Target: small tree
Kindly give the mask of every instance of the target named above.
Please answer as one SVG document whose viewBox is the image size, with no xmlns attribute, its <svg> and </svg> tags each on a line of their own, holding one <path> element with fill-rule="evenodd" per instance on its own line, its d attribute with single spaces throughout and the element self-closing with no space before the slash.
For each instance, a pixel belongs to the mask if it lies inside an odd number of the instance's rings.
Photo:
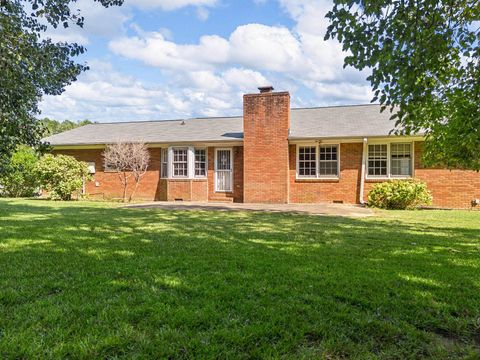
<svg viewBox="0 0 480 360">
<path fill-rule="evenodd" d="M 78 161 L 73 157 L 64 155 L 60 155 L 54 156 L 50 154 L 46 154 L 40 159 L 35 168 L 35 172 L 43 189 L 47 191 L 52 199 L 71 200 L 73 192 L 79 194 L 83 186 L 84 182 L 90 179 L 87 163 Z"/>
<path fill-rule="evenodd" d="M 19 146 L 17 150 L 13 155 L 4 172 L 0 174 L 0 183 L 1 189 L 0 191 L 3 196 L 14 197 L 28 197 L 33 196 L 35 192 L 38 188 L 39 184 L 34 171 L 38 158 L 35 150 L 27 146 Z"/>
<path fill-rule="evenodd" d="M 127 198 L 127 193 L 129 181 L 132 176 L 135 183 L 132 191 L 129 197 L 128 201 L 132 200 L 138 188 L 141 179 L 147 170 L 150 158 L 148 150 L 144 142 L 118 142 L 113 144 L 108 145 L 103 155 L 105 163 L 105 166 L 110 168 L 117 172 L 120 180 L 123 186 L 123 201 L 126 202 Z"/>
</svg>

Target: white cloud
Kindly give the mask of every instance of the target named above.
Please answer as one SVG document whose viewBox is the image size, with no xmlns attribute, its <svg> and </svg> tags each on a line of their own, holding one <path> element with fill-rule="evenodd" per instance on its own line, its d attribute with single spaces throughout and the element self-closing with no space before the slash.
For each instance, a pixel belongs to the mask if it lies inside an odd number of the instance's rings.
<svg viewBox="0 0 480 360">
<path fill-rule="evenodd" d="M 287 28 L 283 27 L 268 26 L 259 24 L 248 24 L 236 28 L 229 38 L 229 61 L 257 69 L 281 72 L 299 68 L 304 64 L 305 60 L 303 56 L 300 42 L 295 37 Z"/>
<path fill-rule="evenodd" d="M 126 0 L 124 5 L 129 5 L 145 9 L 158 8 L 167 11 L 171 11 L 180 9 L 188 6 L 205 7 L 212 7 L 218 4 L 218 0 Z"/>
<path fill-rule="evenodd" d="M 262 84 L 268 81 L 260 74 L 249 69 L 233 68 L 219 74 L 207 71 L 187 72 L 177 76 L 175 80 L 164 86 L 146 84 L 133 77 L 120 73 L 113 68 L 111 64 L 101 61 L 92 61 L 90 64 L 91 70 L 81 75 L 78 80 L 67 88 L 61 96 L 46 96 L 41 105 L 42 115 L 62 120 L 66 118 L 74 120 L 88 119 L 106 121 L 116 121 L 158 119 L 179 118 L 193 116 L 217 116 L 227 114 L 241 114 L 242 100 L 243 93 L 255 90 L 255 83 Z"/>
<path fill-rule="evenodd" d="M 342 51 L 340 44 L 334 41 L 324 41 L 323 36 L 310 31 L 304 31 L 290 30 L 285 27 L 256 24 L 248 24 L 237 27 L 227 39 L 216 35 L 202 36 L 197 43 L 189 44 L 181 44 L 166 39 L 160 32 L 147 32 L 139 31 L 136 36 L 124 37 L 111 41 L 108 48 L 115 54 L 140 61 L 163 70 L 170 70 L 179 72 L 192 71 L 222 71 L 226 68 L 239 67 L 250 69 L 255 71 L 272 73 L 298 81 L 309 88 L 311 82 L 351 81 L 355 83 L 364 82 L 364 74 L 351 69 L 343 70 L 343 60 L 345 55 Z M 294 8 L 294 15 L 303 20 L 301 10 Z M 303 23 L 298 22 L 296 28 L 305 28 Z"/>
<path fill-rule="evenodd" d="M 52 38 L 53 41 L 74 42 L 84 45 L 90 44 L 89 36 L 101 36 L 106 38 L 110 38 L 125 33 L 125 23 L 131 18 L 129 9 L 122 7 L 113 6 L 106 8 L 98 2 L 93 2 L 89 0 L 80 0 L 72 5 L 72 11 L 76 12 L 76 8 L 80 10 L 80 14 L 84 17 L 84 26 L 82 28 L 73 24 L 67 28 L 60 26 L 56 29 L 49 26 L 45 36 Z"/>
<path fill-rule="evenodd" d="M 133 37 L 125 37 L 114 40 L 109 43 L 110 50 L 117 54 L 128 58 L 140 60 L 149 65 L 158 67 L 164 69 L 176 69 L 190 70 L 211 69 L 214 65 L 226 63 L 228 54 L 228 42 L 224 39 L 216 35 L 202 36 L 198 44 L 188 45 L 177 44 L 171 41 L 167 40 L 163 34 L 159 32 L 152 32 L 148 33 L 143 33 Z"/>
<path fill-rule="evenodd" d="M 156 31 L 144 31 L 135 24 L 129 25 L 136 35 L 126 36 L 124 31 L 119 31 L 120 36 L 113 38 L 109 43 L 109 49 L 115 55 L 139 61 L 152 67 L 162 78 L 162 84 L 148 84 L 114 70 L 110 64 L 96 61 L 90 64 L 92 70 L 84 74 L 59 97 L 47 97 L 43 106 L 45 114 L 62 120 L 67 113 L 72 119 L 115 120 L 155 119 L 242 114 L 242 94 L 256 91 L 258 86 L 271 84 L 279 90 L 287 90 L 292 92 L 292 106 L 313 106 L 352 103 L 367 103 L 371 98 L 371 91 L 364 74 L 353 69 L 343 69 L 343 59 L 345 55 L 336 41 L 324 41 L 323 37 L 328 23 L 324 16 L 332 4 L 328 1 L 308 0 L 278 0 L 284 10 L 296 22 L 294 27 L 247 24 L 239 26 L 227 36 L 205 35 L 191 43 L 177 43 L 167 29 L 160 28 Z M 131 6 L 155 7 L 170 11 L 186 6 L 197 6 L 197 16 L 209 16 L 198 14 L 219 3 L 213 0 L 156 1 L 132 0 Z M 116 23 L 124 25 L 121 19 Z"/>
<path fill-rule="evenodd" d="M 214 7 L 218 4 L 218 0 L 126 0 L 122 6 L 111 6 L 106 8 L 98 2 L 89 0 L 79 0 L 72 5 L 72 10 L 75 14 L 79 9 L 80 15 L 84 17 L 84 26 L 81 28 L 73 24 L 67 28 L 60 26 L 56 29 L 50 26 L 45 35 L 56 42 L 75 42 L 84 45 L 89 45 L 91 36 L 101 36 L 107 38 L 113 38 L 124 35 L 127 22 L 132 18 L 132 9 L 139 8 L 144 10 L 159 9 L 166 11 L 173 11 L 190 6 L 197 7 L 196 15 L 202 21 L 206 21 L 209 16 L 208 8 Z M 165 29 L 158 30 L 165 35 Z M 170 38 L 167 34 L 166 38 Z"/>
</svg>

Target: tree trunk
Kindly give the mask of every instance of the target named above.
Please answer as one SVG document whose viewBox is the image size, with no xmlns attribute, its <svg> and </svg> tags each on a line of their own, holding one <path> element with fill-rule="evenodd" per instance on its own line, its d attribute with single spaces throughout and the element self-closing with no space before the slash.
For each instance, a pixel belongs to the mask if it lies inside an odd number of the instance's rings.
<svg viewBox="0 0 480 360">
<path fill-rule="evenodd" d="M 128 182 L 127 177 L 125 171 L 124 173 L 124 182 L 123 197 L 123 201 L 125 204 L 127 197 L 127 192 Z"/>
<path fill-rule="evenodd" d="M 137 190 L 139 183 L 140 178 L 139 180 L 135 179 L 135 185 L 133 190 L 131 194 L 130 193 L 129 202 L 131 202 Z"/>
</svg>

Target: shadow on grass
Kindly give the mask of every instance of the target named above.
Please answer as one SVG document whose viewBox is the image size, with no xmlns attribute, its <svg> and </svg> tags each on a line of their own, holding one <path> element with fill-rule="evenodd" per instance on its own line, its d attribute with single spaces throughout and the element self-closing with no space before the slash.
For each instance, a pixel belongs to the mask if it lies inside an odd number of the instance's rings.
<svg viewBox="0 0 480 360">
<path fill-rule="evenodd" d="M 445 226 L 442 222 L 429 225 L 411 220 L 355 219 L 255 212 L 169 211 L 110 208 L 101 205 L 3 201 L 0 205 L 0 307 L 5 316 L 0 321 L 0 353 L 7 357 L 31 357 L 40 353 L 48 357 L 64 357 L 75 354 L 81 357 L 245 357 L 367 357 L 404 358 L 465 356 L 479 351 L 480 288 L 479 225 Z"/>
</svg>

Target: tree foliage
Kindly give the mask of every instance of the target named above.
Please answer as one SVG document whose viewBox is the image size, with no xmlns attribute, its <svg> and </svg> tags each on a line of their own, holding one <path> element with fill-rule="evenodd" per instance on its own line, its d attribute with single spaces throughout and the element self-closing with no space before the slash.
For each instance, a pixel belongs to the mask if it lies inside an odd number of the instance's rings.
<svg viewBox="0 0 480 360">
<path fill-rule="evenodd" d="M 76 63 L 72 59 L 85 51 L 84 47 L 77 44 L 55 43 L 44 35 L 49 25 L 55 28 L 59 26 L 67 27 L 70 25 L 83 26 L 84 19 L 78 11 L 72 11 L 71 6 L 76 1 L 72 0 L 58 0 L 54 1 L 38 0 L 0 0 L 0 172 L 5 169 L 5 165 L 13 152 L 19 144 L 38 146 L 45 131 L 35 117 L 40 113 L 38 104 L 44 94 L 53 95 L 59 95 L 64 91 L 65 87 L 73 82 L 81 72 L 87 69 L 86 65 Z M 101 4 L 107 7 L 111 5 L 121 5 L 122 0 L 98 0 Z"/>
<path fill-rule="evenodd" d="M 336 0 L 333 8 L 326 16 L 331 21 L 325 39 L 337 38 L 349 54 L 345 59 L 345 66 L 351 66 L 359 70 L 368 69 L 370 73 L 369 79 L 375 95 L 372 102 L 379 101 L 383 108 L 393 112 L 392 118 L 402 129 L 402 133 L 410 134 L 424 131 L 426 135 L 425 152 L 425 161 L 431 165 L 437 164 L 452 167 L 480 169 L 480 22 L 480 2 L 476 0 Z"/>
<path fill-rule="evenodd" d="M 90 180 L 90 176 L 87 163 L 78 161 L 74 157 L 65 155 L 59 155 L 55 156 L 51 154 L 46 154 L 40 159 L 35 168 L 35 173 L 41 185 L 42 189 L 46 190 L 51 198 L 55 200 L 71 200 L 74 193 L 76 193 L 78 197 L 81 192 L 83 186 L 86 181 Z"/>
<path fill-rule="evenodd" d="M 105 165 L 116 171 L 123 186 L 123 201 L 127 201 L 127 191 L 130 178 L 133 177 L 134 183 L 134 187 L 129 197 L 129 201 L 132 200 L 137 190 L 142 177 L 147 171 L 150 159 L 149 153 L 145 143 L 139 142 L 119 142 L 108 145 L 103 154 Z"/>
<path fill-rule="evenodd" d="M 47 118 L 39 120 L 41 125 L 45 130 L 45 136 L 49 136 L 66 131 L 71 130 L 78 127 L 90 124 L 92 124 L 92 121 L 86 119 L 78 122 L 71 121 L 69 120 L 59 121 Z"/>
<path fill-rule="evenodd" d="M 37 153 L 31 147 L 25 146 L 20 146 L 13 155 L 7 165 L 7 169 L 4 173 L 0 174 L 0 191 L 2 196 L 13 197 L 28 197 L 33 196 L 38 189 L 39 184 L 34 172 L 38 158 Z"/>
</svg>

